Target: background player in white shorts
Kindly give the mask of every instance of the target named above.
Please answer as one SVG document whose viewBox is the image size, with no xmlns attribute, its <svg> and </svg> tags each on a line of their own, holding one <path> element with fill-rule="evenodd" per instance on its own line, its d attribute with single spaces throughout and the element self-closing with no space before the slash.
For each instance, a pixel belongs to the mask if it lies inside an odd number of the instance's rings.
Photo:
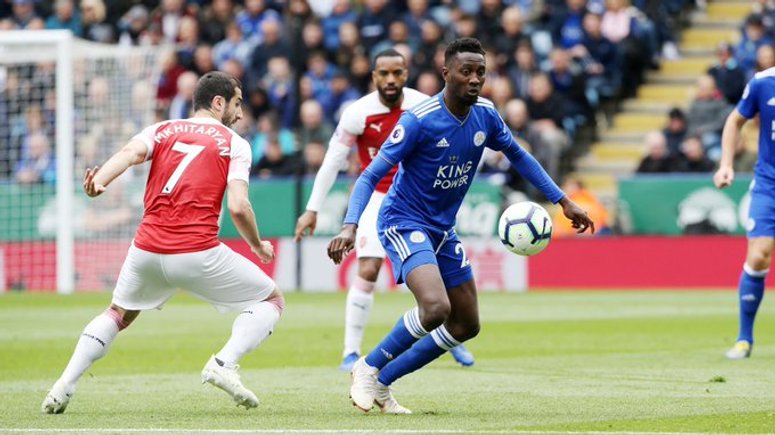
<svg viewBox="0 0 775 435">
<path fill-rule="evenodd" d="M 345 164 L 352 147 L 356 146 L 362 170 L 366 168 L 377 153 L 403 112 L 429 97 L 413 89 L 404 87 L 408 74 L 405 58 L 395 49 L 388 49 L 376 54 L 373 63 L 372 79 L 376 90 L 353 103 L 344 111 L 329 145 L 324 161 L 316 176 L 312 191 L 305 211 L 296 222 L 295 238 L 298 242 L 307 230 L 312 234 L 316 226 L 317 214 L 339 171 Z M 356 237 L 355 249 L 358 260 L 358 273 L 348 291 L 345 316 L 345 331 L 343 359 L 340 369 L 348 372 L 360 356 L 364 331 L 373 305 L 375 284 L 386 254 L 377 235 L 377 216 L 383 199 L 392 182 L 398 167 L 394 167 L 378 184 L 359 222 Z M 473 356 L 461 345 L 451 351 L 456 360 L 465 367 L 474 364 Z"/>
<path fill-rule="evenodd" d="M 284 300 L 272 279 L 253 263 L 217 241 L 218 223 L 224 193 L 228 188 L 228 209 L 238 230 L 253 252 L 265 263 L 274 259 L 274 249 L 270 243 L 260 239 L 253 210 L 248 198 L 248 177 L 251 164 L 250 145 L 228 127 L 242 117 L 242 94 L 239 81 L 223 72 L 206 73 L 198 82 L 194 94 L 194 116 L 188 119 L 161 122 L 148 127 L 134 137 L 100 168 L 87 169 L 82 187 L 91 198 L 102 194 L 112 181 L 132 166 L 151 160 L 144 200 L 144 214 L 119 276 L 109 308 L 86 325 L 67 366 L 42 403 L 44 413 L 63 413 L 75 391 L 76 382 L 93 363 L 106 354 L 111 343 L 120 331 L 129 326 L 142 310 L 160 308 L 179 287 L 214 305 L 219 311 L 242 310 L 234 322 L 231 337 L 224 347 L 209 359 L 202 372 L 202 379 L 226 391 L 237 404 L 250 408 L 259 405 L 254 393 L 243 386 L 237 372 L 237 363 L 244 355 L 253 350 L 270 335 L 283 310 Z"/>
</svg>

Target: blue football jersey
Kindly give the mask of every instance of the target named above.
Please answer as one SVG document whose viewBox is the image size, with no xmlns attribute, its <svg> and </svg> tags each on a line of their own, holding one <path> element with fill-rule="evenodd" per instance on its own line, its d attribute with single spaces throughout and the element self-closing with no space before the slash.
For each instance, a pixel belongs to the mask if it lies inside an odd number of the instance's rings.
<svg viewBox="0 0 775 435">
<path fill-rule="evenodd" d="M 758 148 L 758 160 L 754 170 L 756 182 L 755 188 L 767 189 L 770 193 L 775 183 L 775 68 L 770 68 L 756 74 L 747 85 L 737 107 L 738 112 L 746 118 L 750 119 L 760 114 L 760 124 Z"/>
<path fill-rule="evenodd" d="M 512 162 L 525 161 L 526 171 L 532 175 L 536 167 L 542 172 L 540 177 L 527 177 L 539 180 L 539 187 L 552 202 L 560 201 L 563 194 L 556 185 L 527 153 L 516 142 L 491 101 L 480 97 L 465 117 L 459 117 L 450 112 L 444 103 L 443 92 L 421 103 L 403 114 L 377 156 L 391 165 L 399 164 L 399 169 L 393 184 L 384 200 L 380 214 L 381 226 L 392 225 L 408 221 L 424 226 L 447 230 L 454 227 L 457 213 L 472 183 L 485 146 L 497 151 L 504 151 Z"/>
</svg>

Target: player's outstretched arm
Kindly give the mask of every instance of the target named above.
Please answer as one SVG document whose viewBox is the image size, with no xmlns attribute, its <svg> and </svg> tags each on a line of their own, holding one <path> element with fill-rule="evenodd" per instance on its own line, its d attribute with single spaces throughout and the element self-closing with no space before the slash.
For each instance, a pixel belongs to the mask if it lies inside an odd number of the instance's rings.
<svg viewBox="0 0 775 435">
<path fill-rule="evenodd" d="M 241 236 L 250 247 L 252 252 L 255 254 L 265 263 L 273 260 L 275 256 L 273 246 L 267 241 L 262 241 L 260 237 L 253 209 L 248 196 L 248 183 L 243 180 L 235 179 L 228 182 L 228 191 L 227 206 L 234 224 Z"/>
<path fill-rule="evenodd" d="M 747 119 L 735 108 L 727 117 L 722 133 L 721 145 L 722 149 L 721 157 L 719 167 L 713 177 L 714 184 L 718 188 L 723 188 L 731 185 L 734 179 L 734 173 L 733 164 L 736 145 L 740 139 L 740 132 Z"/>
<path fill-rule="evenodd" d="M 142 142 L 138 140 L 131 140 L 123 147 L 106 161 L 101 167 L 87 168 L 84 177 L 83 187 L 88 196 L 93 197 L 97 196 L 104 192 L 109 184 L 116 178 L 122 174 L 130 167 L 144 162 L 149 148 Z"/>
</svg>

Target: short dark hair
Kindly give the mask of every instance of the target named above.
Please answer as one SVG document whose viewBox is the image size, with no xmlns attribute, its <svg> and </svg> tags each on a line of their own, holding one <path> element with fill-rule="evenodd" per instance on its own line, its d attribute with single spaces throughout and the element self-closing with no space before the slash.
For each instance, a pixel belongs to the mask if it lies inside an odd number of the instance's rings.
<svg viewBox="0 0 775 435">
<path fill-rule="evenodd" d="M 485 51 L 478 39 L 466 37 L 464 38 L 459 38 L 452 41 L 445 50 L 445 56 L 444 61 L 447 66 L 456 54 L 465 52 L 476 53 L 483 55 L 485 55 Z"/>
<path fill-rule="evenodd" d="M 236 88 L 241 88 L 242 84 L 238 79 L 228 74 L 218 71 L 213 71 L 207 73 L 199 79 L 196 85 L 193 96 L 194 110 L 207 109 L 211 106 L 212 99 L 217 96 L 223 96 L 228 102 L 236 95 Z"/>
<path fill-rule="evenodd" d="M 404 56 L 394 48 L 388 48 L 381 51 L 375 55 L 372 61 L 372 69 L 376 68 L 376 63 L 379 58 L 386 57 L 399 57 L 405 62 Z"/>
</svg>

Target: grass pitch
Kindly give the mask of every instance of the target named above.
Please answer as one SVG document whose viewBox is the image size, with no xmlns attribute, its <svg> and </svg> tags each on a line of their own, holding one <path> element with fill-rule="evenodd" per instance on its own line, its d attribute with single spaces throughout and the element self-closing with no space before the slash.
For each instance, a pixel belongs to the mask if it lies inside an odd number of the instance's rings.
<svg viewBox="0 0 775 435">
<path fill-rule="evenodd" d="M 552 292 L 517 294 L 482 294 L 480 304 L 483 331 L 468 345 L 477 358 L 474 368 L 461 368 L 447 355 L 395 384 L 394 393 L 400 403 L 416 412 L 410 416 L 384 416 L 374 411 L 364 416 L 348 400 L 349 376 L 337 370 L 341 351 L 344 294 L 287 294 L 287 309 L 270 340 L 242 361 L 242 381 L 256 392 L 262 404 L 250 412 L 234 406 L 227 394 L 199 382 L 199 373 L 210 354 L 218 350 L 229 334 L 232 316 L 218 314 L 210 306 L 180 293 L 161 311 L 143 313 L 129 329 L 121 333 L 109 353 L 83 377 L 65 415 L 42 415 L 39 406 L 46 392 L 65 366 L 81 330 L 109 302 L 110 294 L 62 296 L 9 294 L 0 296 L 0 432 L 139 433 L 244 433 L 255 431 L 310 433 L 370 432 L 433 433 L 549 433 L 590 432 L 775 433 L 775 310 L 765 297 L 756 328 L 758 340 L 750 361 L 726 361 L 722 355 L 735 339 L 737 325 L 735 292 L 708 292 Z M 367 348 L 374 345 L 413 302 L 408 294 L 378 294 L 366 337 Z"/>
</svg>

